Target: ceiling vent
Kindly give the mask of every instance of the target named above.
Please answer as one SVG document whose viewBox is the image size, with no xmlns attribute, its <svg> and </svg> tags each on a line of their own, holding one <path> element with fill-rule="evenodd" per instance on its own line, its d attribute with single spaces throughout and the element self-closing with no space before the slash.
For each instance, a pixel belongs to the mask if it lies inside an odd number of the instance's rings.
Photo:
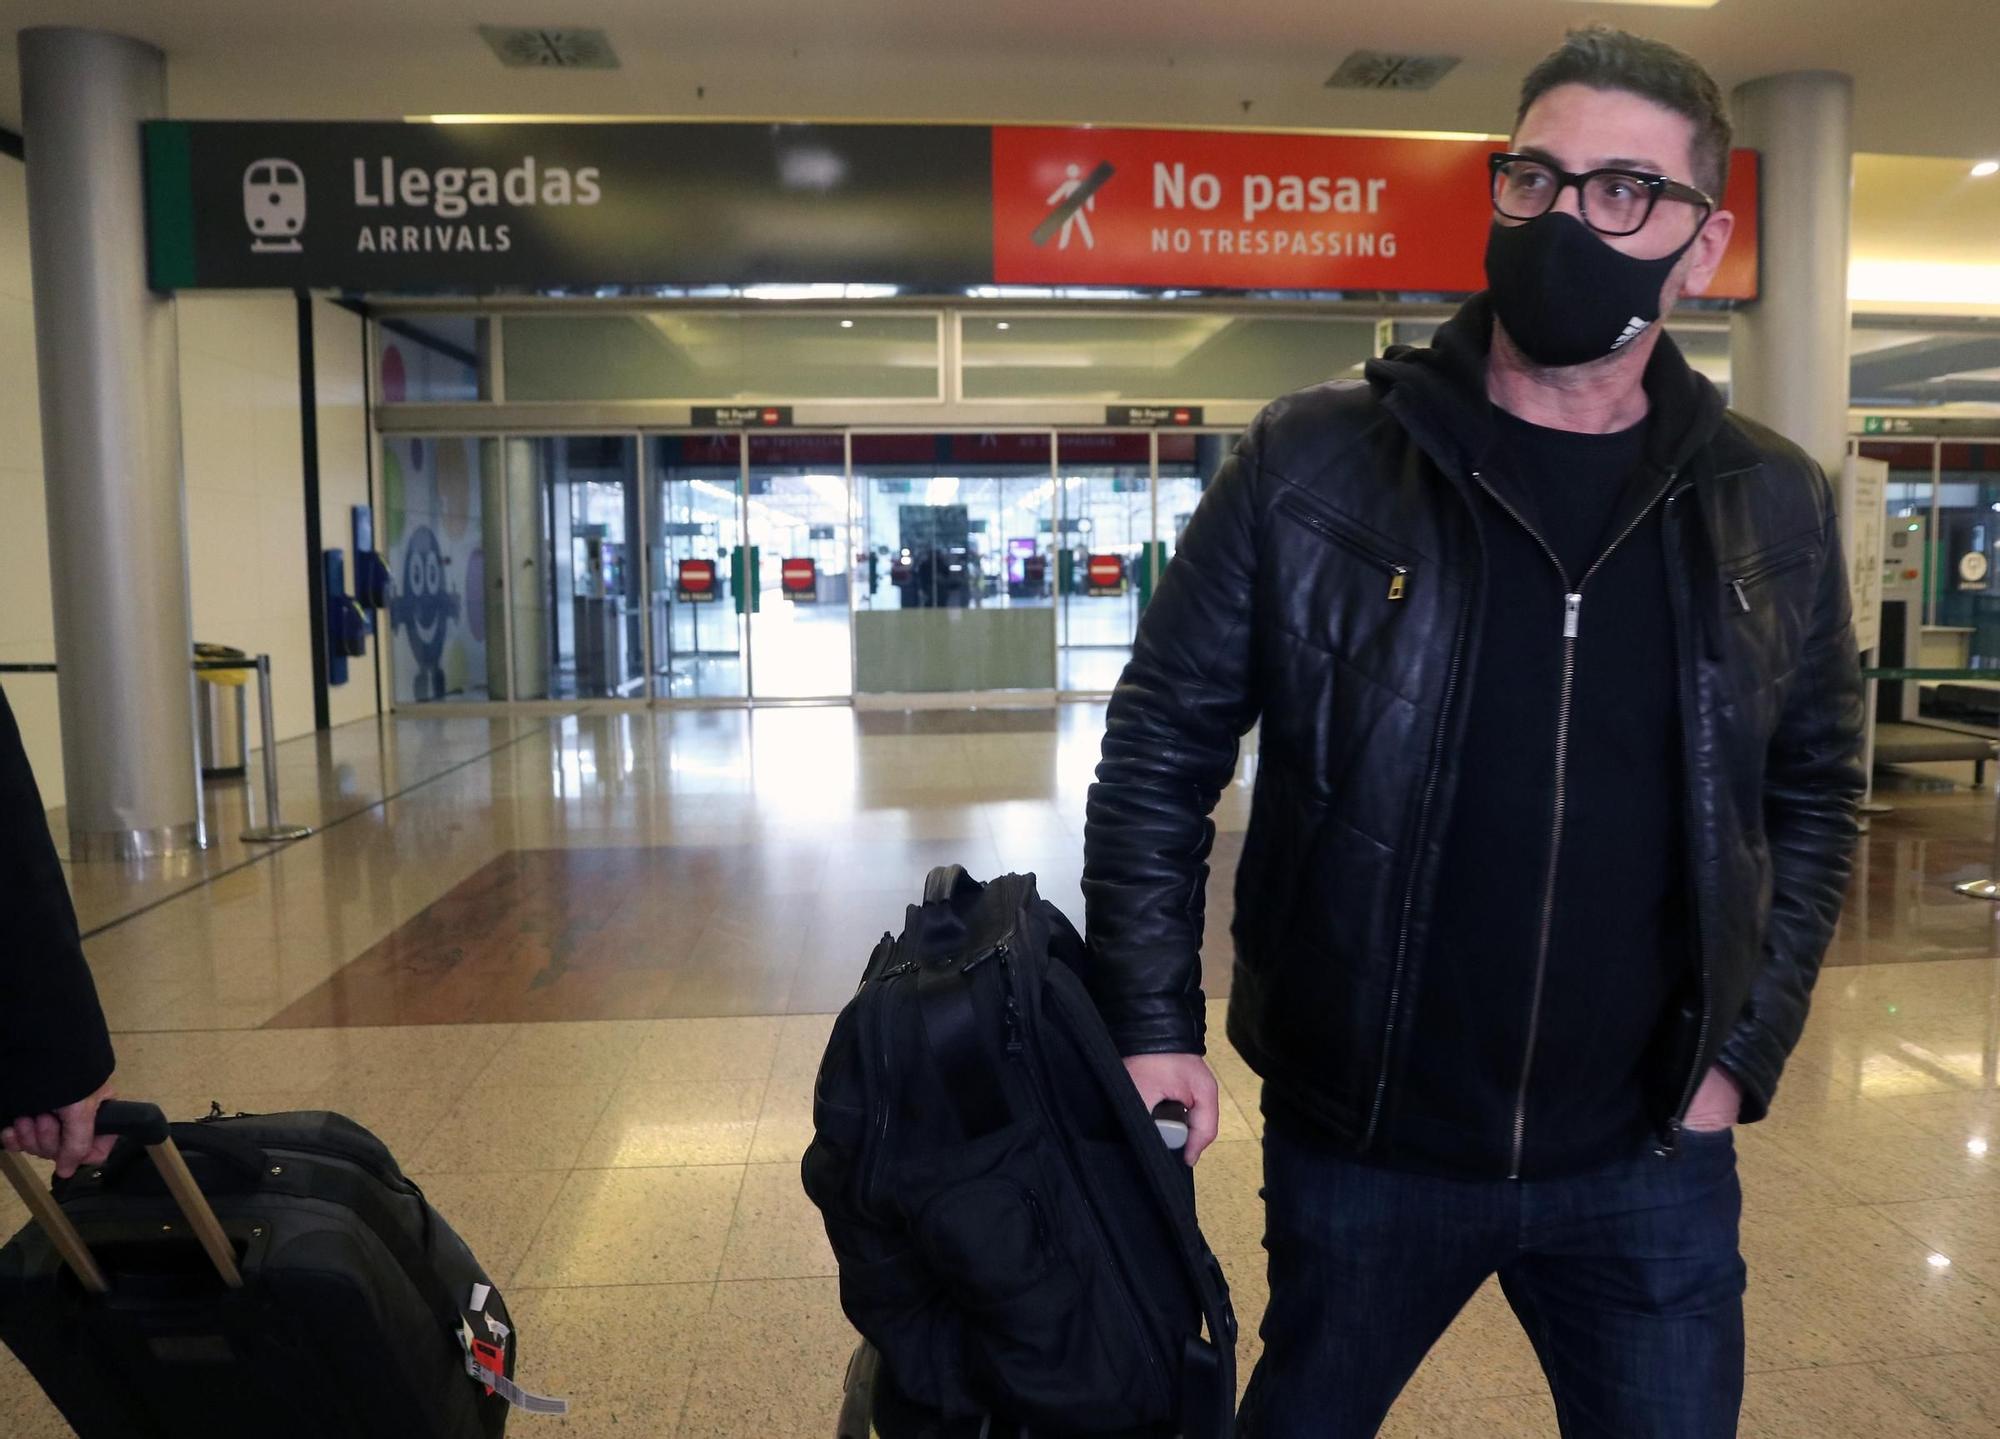
<svg viewBox="0 0 2000 1439">
<path fill-rule="evenodd" d="M 1459 57 L 1443 55 L 1405 55 L 1358 49 L 1349 55 L 1326 82 L 1327 88 L 1374 90 L 1427 90 L 1459 63 Z"/>
<path fill-rule="evenodd" d="M 492 26 L 480 26 L 478 31 L 505 66 L 513 68 L 614 69 L 620 64 L 604 31 L 594 29 Z"/>
</svg>

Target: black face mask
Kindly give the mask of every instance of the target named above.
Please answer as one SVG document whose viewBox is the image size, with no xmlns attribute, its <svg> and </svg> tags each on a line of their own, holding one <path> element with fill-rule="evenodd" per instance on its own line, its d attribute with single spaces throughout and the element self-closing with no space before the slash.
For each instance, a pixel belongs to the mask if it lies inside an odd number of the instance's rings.
<svg viewBox="0 0 2000 1439">
<path fill-rule="evenodd" d="M 1603 358 L 1637 338 L 1659 319 L 1662 284 L 1695 237 L 1667 256 L 1649 260 L 1629 256 L 1611 247 L 1573 215 L 1552 211 L 1528 222 L 1511 225 L 1493 222 L 1484 264 L 1495 313 L 1517 347 L 1531 362 L 1548 367 L 1572 366 Z"/>
</svg>

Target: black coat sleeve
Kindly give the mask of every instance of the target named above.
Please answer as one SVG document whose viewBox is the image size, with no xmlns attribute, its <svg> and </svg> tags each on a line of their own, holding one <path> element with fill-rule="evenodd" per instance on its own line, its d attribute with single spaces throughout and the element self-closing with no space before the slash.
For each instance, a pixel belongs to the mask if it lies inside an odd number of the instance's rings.
<svg viewBox="0 0 2000 1439">
<path fill-rule="evenodd" d="M 93 1094 L 109 1077 L 115 1064 L 111 1042 L 83 950 L 76 917 L 17 725 L 4 693 L 0 690 L 0 926 L 0 1097 L 0 1125 L 22 1116 L 49 1112 Z"/>
<path fill-rule="evenodd" d="M 1802 1033 L 1814 984 L 1845 898 L 1857 833 L 1857 804 L 1866 784 L 1860 758 L 1863 740 L 1864 704 L 1848 584 L 1830 488 L 1824 476 L 1815 474 L 1825 512 L 1821 567 L 1814 617 L 1797 677 L 1767 753 L 1764 795 L 1765 831 L 1771 854 L 1772 894 L 1762 965 L 1745 1006 L 1723 1044 L 1719 1061 L 1743 1088 L 1743 1121 L 1756 1121 L 1767 1113 L 1786 1060 Z"/>
<path fill-rule="evenodd" d="M 1200 969 L 1207 861 L 1215 832 L 1209 814 L 1234 771 L 1240 738 L 1257 718 L 1251 636 L 1256 560 L 1254 493 L 1259 482 L 1258 426 L 1251 427 L 1209 485 L 1138 628 L 1132 659 L 1110 699 L 1097 779 L 1087 799 L 1083 883 L 1091 957 L 1090 987 L 1120 1053 L 1203 1053 L 1205 1025 Z"/>
</svg>

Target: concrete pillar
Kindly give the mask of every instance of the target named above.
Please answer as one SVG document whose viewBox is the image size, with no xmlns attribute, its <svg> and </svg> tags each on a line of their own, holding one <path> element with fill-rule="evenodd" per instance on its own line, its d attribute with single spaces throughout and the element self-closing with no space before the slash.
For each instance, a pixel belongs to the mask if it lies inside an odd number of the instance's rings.
<svg viewBox="0 0 2000 1439">
<path fill-rule="evenodd" d="M 1760 151 L 1761 208 L 1759 300 L 1734 311 L 1731 327 L 1731 405 L 1797 442 L 1832 475 L 1838 475 L 1845 454 L 1850 373 L 1848 283 L 1852 159 L 1851 144 L 1852 81 L 1844 74 L 1814 71 L 1766 77 L 1740 85 L 1732 95 L 1737 142 Z"/>
<path fill-rule="evenodd" d="M 19 48 L 56 651 L 71 852 L 76 859 L 146 859 L 205 844 L 194 749 L 189 594 L 174 310 L 147 287 L 141 121 L 164 114 L 166 69 L 158 50 L 122 37 L 74 28 L 35 28 L 21 32 Z"/>
</svg>

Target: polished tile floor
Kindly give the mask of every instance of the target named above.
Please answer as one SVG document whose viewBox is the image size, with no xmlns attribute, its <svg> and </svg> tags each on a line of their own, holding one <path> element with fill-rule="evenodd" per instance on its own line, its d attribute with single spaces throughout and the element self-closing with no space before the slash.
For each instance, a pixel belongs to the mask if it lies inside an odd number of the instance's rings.
<svg viewBox="0 0 2000 1439">
<path fill-rule="evenodd" d="M 121 1088 L 191 1117 L 216 1099 L 229 1109 L 337 1108 L 380 1132 L 506 1287 L 524 1337 L 522 1381 L 575 1401 L 568 1422 L 519 1418 L 518 1431 L 704 1438 L 829 1435 L 851 1336 L 838 1310 L 831 1257 L 795 1170 L 810 1133 L 809 1081 L 830 1025 L 877 934 L 895 924 L 931 864 L 1036 870 L 1046 894 L 1079 916 L 1080 819 L 1104 712 L 1084 704 L 1040 711 L 857 713 L 844 708 L 402 716 L 283 747 L 287 812 L 324 829 L 274 852 L 235 841 L 253 806 L 240 787 L 213 796 L 218 849 L 176 873 L 72 870 L 90 955 L 118 1041 Z M 1755 1436 L 2000 1436 L 2000 953 L 1989 908 L 1952 895 L 1951 882 L 1987 872 L 1995 796 L 1964 788 L 1971 767 L 1941 766 L 1888 781 L 1817 1005 L 1772 1119 L 1742 1133 L 1751 1373 L 1743 1432 Z M 1553 1435 L 1553 1416 L 1529 1347 L 1495 1291 L 1477 1296 L 1414 1380 L 1384 1432 L 1402 1436 Z M 1222 1049 L 1223 1137 L 1198 1170 L 1204 1224 L 1237 1289 L 1247 1372 L 1262 1304 L 1256 1086 L 1239 1059 Z M 1211 892 L 1210 959 L 1219 964 L 1254 757 L 1222 798 Z M 67 1433 L 11 1360 L 0 1354 L 0 1436 Z"/>
</svg>

